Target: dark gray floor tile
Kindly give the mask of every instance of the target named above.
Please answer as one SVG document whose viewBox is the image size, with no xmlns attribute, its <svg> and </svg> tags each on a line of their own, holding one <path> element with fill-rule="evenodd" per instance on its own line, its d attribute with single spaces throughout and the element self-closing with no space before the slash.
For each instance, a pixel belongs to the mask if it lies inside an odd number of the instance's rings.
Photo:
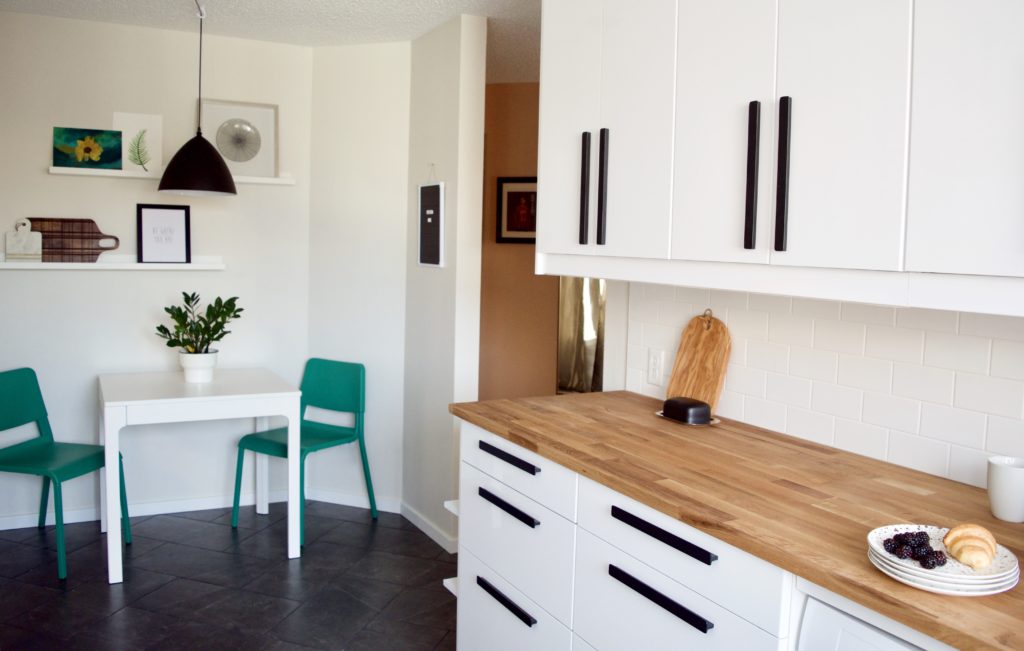
<svg viewBox="0 0 1024 651">
<path fill-rule="evenodd" d="M 67 645 L 67 641 L 44 631 L 33 631 L 6 625 L 0 625 L 0 649 L 7 651 L 52 651 L 56 649 L 64 649 Z"/>
<path fill-rule="evenodd" d="M 52 565 L 55 576 L 57 571 L 56 558 L 56 553 L 41 547 L 29 546 L 6 541 L 0 541 L 0 577 L 15 577 L 41 565 Z"/>
<path fill-rule="evenodd" d="M 61 593 L 57 591 L 8 579 L 0 579 L 0 621 L 7 621 L 17 618 L 26 612 L 44 604 L 53 604 L 61 597 Z M 1 644 L 0 648 L 4 648 Z"/>
<path fill-rule="evenodd" d="M 342 574 L 332 581 L 332 586 L 348 593 L 375 610 L 382 610 L 399 594 L 405 589 L 401 585 L 346 574 Z"/>
<path fill-rule="evenodd" d="M 376 616 L 377 611 L 371 608 L 344 591 L 330 587 L 323 590 L 307 601 L 271 631 L 276 638 L 289 642 L 324 649 L 340 649 Z"/>
<path fill-rule="evenodd" d="M 255 556 L 266 559 L 275 560 L 287 558 L 287 521 L 281 520 L 255 532 L 247 531 L 245 537 L 234 542 L 222 550 L 226 552 Z M 307 516 L 305 520 L 305 548 L 309 548 L 332 530 L 342 524 L 336 520 Z"/>
<path fill-rule="evenodd" d="M 449 631 L 442 629 L 437 629 L 402 623 L 390 625 L 384 630 L 363 629 L 345 647 L 345 651 L 433 651 Z"/>
<path fill-rule="evenodd" d="M 274 562 L 253 557 L 224 553 L 173 543 L 166 543 L 157 550 L 141 557 L 133 562 L 133 566 L 144 569 L 223 586 L 239 587 L 248 583 L 268 570 Z"/>
<path fill-rule="evenodd" d="M 276 625 L 300 606 L 300 602 L 243 590 L 229 590 L 194 611 L 193 618 L 228 628 L 264 633 Z"/>
<path fill-rule="evenodd" d="M 208 522 L 213 522 L 218 520 L 226 514 L 230 519 L 231 507 L 223 507 L 219 508 L 191 511 L 172 514 L 177 517 Z"/>
<path fill-rule="evenodd" d="M 150 538 L 217 551 L 225 549 L 234 542 L 252 534 L 246 530 L 240 531 L 232 529 L 229 525 L 225 525 L 169 515 L 160 515 L 152 518 L 133 528 L 133 534 Z"/>
<path fill-rule="evenodd" d="M 105 534 L 101 533 L 99 523 L 94 521 L 70 524 L 65 524 L 64 528 L 65 542 L 65 548 L 68 553 L 105 538 Z M 56 551 L 57 547 L 56 540 L 56 526 L 50 525 L 42 529 L 32 528 L 17 530 L 25 532 L 25 536 L 20 540 L 21 544 L 43 547 Z"/>
<path fill-rule="evenodd" d="M 125 567 L 122 583 L 112 585 L 108 583 L 106 574 L 78 586 L 67 593 L 66 598 L 71 601 L 91 604 L 109 613 L 113 613 L 131 604 L 174 580 L 174 576 L 149 571 L 137 568 Z"/>
<path fill-rule="evenodd" d="M 382 551 L 396 554 L 430 559 L 437 557 L 441 549 L 434 541 L 420 531 L 389 527 L 378 524 L 366 524 L 344 521 L 324 536 L 323 540 L 339 544 L 364 548 L 371 548 L 375 551 Z"/>
<path fill-rule="evenodd" d="M 428 587 L 442 589 L 440 582 L 452 570 L 450 565 L 432 560 L 403 556 L 382 552 L 371 551 L 348 570 L 346 574 L 414 587 Z"/>
<path fill-rule="evenodd" d="M 304 548 L 301 558 L 278 562 L 273 565 L 263 574 L 244 586 L 247 590 L 293 599 L 305 600 L 328 585 L 336 576 L 359 560 L 366 552 L 360 549 L 340 546 L 319 541 Z"/>
<path fill-rule="evenodd" d="M 67 555 L 67 577 L 64 581 L 57 578 L 57 564 L 55 555 L 52 563 L 38 566 L 18 576 L 17 580 L 46 587 L 68 590 L 73 589 L 83 584 L 104 579 L 108 576 L 106 542 L 105 535 L 102 539 L 79 549 Z M 135 557 L 153 551 L 166 543 L 160 541 L 136 536 L 132 545 L 122 545 L 123 565 L 128 568 Z"/>
<path fill-rule="evenodd" d="M 319 502 L 312 502 L 306 505 L 306 514 L 367 524 L 376 523 L 382 526 L 412 530 L 418 529 L 405 518 L 399 514 L 379 511 L 377 521 L 373 520 L 369 509 Z"/>
<path fill-rule="evenodd" d="M 231 589 L 202 582 L 179 578 L 171 581 L 137 600 L 133 603 L 133 607 L 178 617 L 190 618 L 197 609 L 215 601 Z"/>
<path fill-rule="evenodd" d="M 83 628 L 77 636 L 73 645 L 75 649 L 90 650 L 122 649 L 126 650 L 143 649 L 164 640 L 175 632 L 182 623 L 180 619 L 167 615 L 130 607 L 126 607 L 103 619 Z"/>
<path fill-rule="evenodd" d="M 287 517 L 287 502 L 279 502 L 269 504 L 269 514 L 257 514 L 254 505 L 242 506 L 239 510 L 239 516 L 238 529 L 261 530 Z M 231 525 L 231 509 L 229 508 L 226 513 L 212 521 L 219 524 Z"/>
<path fill-rule="evenodd" d="M 223 628 L 203 622 L 187 621 L 174 628 L 166 638 L 146 647 L 147 651 L 194 651 L 198 649 L 204 650 L 229 651 L 261 651 L 278 648 L 280 641 L 269 635 L 238 629 Z"/>
<path fill-rule="evenodd" d="M 438 645 L 435 647 L 435 651 L 456 651 L 456 632 L 453 630 L 448 632 Z"/>
<path fill-rule="evenodd" d="M 377 630 L 385 630 L 397 623 L 407 623 L 444 630 L 455 629 L 455 598 L 449 592 L 438 592 L 420 589 L 407 589 L 396 596 L 381 612 L 368 627 Z"/>
<path fill-rule="evenodd" d="M 69 598 L 68 594 L 64 594 L 54 602 L 41 605 L 5 623 L 10 625 L 32 631 L 44 631 L 52 635 L 63 638 L 71 638 L 80 633 L 83 629 L 108 617 L 110 613 L 101 605 L 97 605 Z"/>
</svg>

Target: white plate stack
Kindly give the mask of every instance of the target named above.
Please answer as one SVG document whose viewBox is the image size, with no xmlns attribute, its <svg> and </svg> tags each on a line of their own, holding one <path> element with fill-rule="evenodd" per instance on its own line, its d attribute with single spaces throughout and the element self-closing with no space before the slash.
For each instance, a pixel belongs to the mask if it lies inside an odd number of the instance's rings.
<svg viewBox="0 0 1024 651">
<path fill-rule="evenodd" d="M 1015 555 L 1002 545 L 997 545 L 997 554 L 991 565 L 987 568 L 976 570 L 953 559 L 943 543 L 943 539 L 948 529 L 929 525 L 897 524 L 878 528 L 868 533 L 868 556 L 871 563 L 883 573 L 900 582 L 927 591 L 945 595 L 964 596 L 982 596 L 995 594 L 1009 590 L 1016 586 L 1020 577 L 1019 563 Z M 929 534 L 929 542 L 933 550 L 942 551 L 946 554 L 947 563 L 930 570 L 924 568 L 914 559 L 900 559 L 884 550 L 883 541 L 899 533 L 909 533 L 923 530 Z"/>
</svg>

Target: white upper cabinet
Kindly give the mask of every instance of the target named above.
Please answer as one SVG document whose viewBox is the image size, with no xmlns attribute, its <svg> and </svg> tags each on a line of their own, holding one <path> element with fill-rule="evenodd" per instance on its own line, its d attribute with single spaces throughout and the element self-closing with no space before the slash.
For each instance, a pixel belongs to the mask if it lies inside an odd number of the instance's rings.
<svg viewBox="0 0 1024 651">
<path fill-rule="evenodd" d="M 679 0 L 675 159 L 671 255 L 677 259 L 767 263 L 769 259 L 773 188 L 773 154 L 775 125 L 775 39 L 776 3 L 772 0 Z"/>
<path fill-rule="evenodd" d="M 664 259 L 668 257 L 673 143 L 676 12 L 676 0 L 545 0 L 542 6 L 542 47 L 538 176 L 537 252 Z M 581 245 L 581 221 L 585 223 L 586 243 Z M 589 157 L 584 152 L 584 138 L 589 138 Z"/>
<path fill-rule="evenodd" d="M 1013 276 L 1024 276 L 1024 3 L 1019 0 L 916 0 L 907 251 L 907 269 L 912 271 Z"/>
<path fill-rule="evenodd" d="M 777 79 L 777 98 L 790 101 L 788 183 L 777 181 L 771 261 L 774 265 L 901 271 L 905 219 L 909 107 L 912 1 L 906 0 L 779 0 Z M 788 202 L 786 219 L 780 224 L 779 203 Z M 783 155 L 777 158 L 776 180 L 786 165 Z M 781 228 L 785 227 L 785 251 L 779 251 Z M 782 124 L 775 125 L 777 139 L 783 139 Z"/>
</svg>

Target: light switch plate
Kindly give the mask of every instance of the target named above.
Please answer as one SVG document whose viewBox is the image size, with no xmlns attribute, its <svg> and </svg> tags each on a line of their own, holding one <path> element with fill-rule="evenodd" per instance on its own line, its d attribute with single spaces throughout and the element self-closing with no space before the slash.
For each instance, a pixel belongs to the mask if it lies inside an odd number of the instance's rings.
<svg viewBox="0 0 1024 651">
<path fill-rule="evenodd" d="M 648 352 L 647 373 L 647 383 L 652 385 L 659 386 L 663 386 L 665 351 L 661 350 L 650 349 Z"/>
</svg>

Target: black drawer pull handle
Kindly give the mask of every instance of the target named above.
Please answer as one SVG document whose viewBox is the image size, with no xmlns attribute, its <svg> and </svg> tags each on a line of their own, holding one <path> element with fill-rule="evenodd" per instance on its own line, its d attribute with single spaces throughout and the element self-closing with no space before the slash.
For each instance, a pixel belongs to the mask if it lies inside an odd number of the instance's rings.
<svg viewBox="0 0 1024 651">
<path fill-rule="evenodd" d="M 637 516 L 616 506 L 611 506 L 611 513 L 612 517 L 705 564 L 710 565 L 718 559 L 717 555 L 708 551 Z"/>
<path fill-rule="evenodd" d="M 588 244 L 589 195 L 590 173 L 591 132 L 583 132 L 582 137 L 581 164 L 580 214 L 579 221 L 579 244 L 584 245 Z"/>
<path fill-rule="evenodd" d="M 478 487 L 478 492 L 479 496 L 491 503 L 531 528 L 536 528 L 540 523 L 539 521 L 482 487 Z"/>
<path fill-rule="evenodd" d="M 609 564 L 608 571 L 610 576 L 693 627 L 705 634 L 714 627 L 713 623 L 690 610 L 616 566 Z"/>
<path fill-rule="evenodd" d="M 535 475 L 541 472 L 541 468 L 534 465 L 484 441 L 479 441 L 479 448 L 485 452 L 492 455 L 509 464 L 532 475 Z"/>
<path fill-rule="evenodd" d="M 791 124 L 791 97 L 785 96 L 780 98 L 779 113 L 779 129 L 778 160 L 774 250 L 779 251 L 786 251 L 787 242 L 788 199 L 790 158 Z"/>
<path fill-rule="evenodd" d="M 476 583 L 498 602 L 525 624 L 531 628 L 538 621 L 484 578 L 477 576 Z"/>
<path fill-rule="evenodd" d="M 760 109 L 760 101 L 750 101 L 748 111 L 748 127 L 746 181 L 744 237 L 744 249 L 754 249 L 756 245 L 756 219 L 758 184 Z"/>
<path fill-rule="evenodd" d="M 597 228 L 596 243 L 601 246 L 606 244 L 606 222 L 608 178 L 609 134 L 609 129 L 603 127 L 599 132 L 599 166 L 597 220 Z"/>
</svg>

